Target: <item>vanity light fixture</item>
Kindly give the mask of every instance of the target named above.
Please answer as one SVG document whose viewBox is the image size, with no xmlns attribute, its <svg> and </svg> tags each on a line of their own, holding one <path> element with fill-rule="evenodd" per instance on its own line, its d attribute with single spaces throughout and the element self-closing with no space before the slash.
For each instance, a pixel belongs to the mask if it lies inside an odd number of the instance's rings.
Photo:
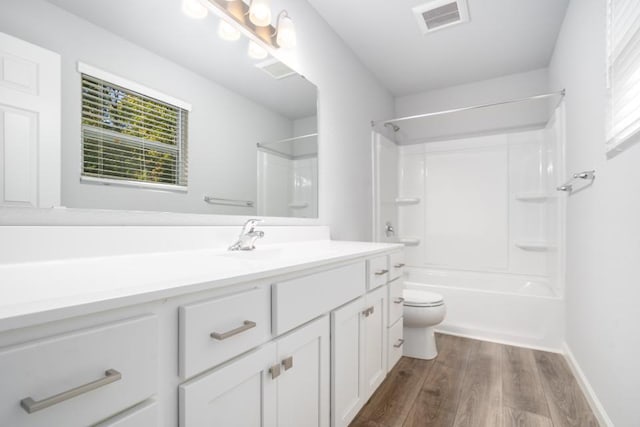
<svg viewBox="0 0 640 427">
<path fill-rule="evenodd" d="M 239 39 L 241 35 L 240 31 L 224 19 L 220 19 L 218 30 L 218 34 L 221 39 L 229 41 L 234 41 Z"/>
<path fill-rule="evenodd" d="M 248 56 L 254 59 L 262 59 L 267 58 L 268 54 L 267 50 L 266 50 L 253 40 L 249 40 L 248 49 Z"/>
<path fill-rule="evenodd" d="M 296 47 L 297 42 L 295 28 L 292 20 L 285 9 L 279 13 L 277 20 L 276 37 L 276 41 L 279 47 L 287 49 Z"/>
<path fill-rule="evenodd" d="M 271 19 L 272 17 L 270 5 L 270 0 L 251 0 L 249 11 L 249 18 L 251 22 L 255 25 L 260 27 L 269 26 L 271 23 Z"/>
<path fill-rule="evenodd" d="M 258 42 L 262 42 L 275 49 L 282 48 L 292 48 L 296 46 L 296 33 L 293 21 L 285 9 L 278 14 L 275 27 L 270 24 L 271 18 L 270 0 L 251 0 L 250 4 L 242 0 L 200 0 L 208 7 L 212 9 L 226 24 L 221 23 L 218 32 L 221 38 L 228 40 L 236 40 L 237 34 L 228 27 L 232 27 L 238 32 L 245 35 L 254 41 L 254 47 L 248 49 L 253 55 L 259 52 L 258 47 L 264 50 Z M 254 58 L 262 58 L 266 55 L 260 51 L 260 56 L 250 55 Z M 199 1 L 197 0 L 183 0 L 187 1 Z"/>
<path fill-rule="evenodd" d="M 182 10 L 184 14 L 191 18 L 196 19 L 204 19 L 208 14 L 208 9 L 198 0 L 182 0 Z"/>
</svg>

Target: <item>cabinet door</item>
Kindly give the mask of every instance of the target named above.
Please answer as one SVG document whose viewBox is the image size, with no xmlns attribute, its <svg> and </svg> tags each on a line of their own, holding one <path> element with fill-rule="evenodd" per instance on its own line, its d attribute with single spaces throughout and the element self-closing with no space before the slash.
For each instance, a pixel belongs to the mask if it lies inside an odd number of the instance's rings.
<svg viewBox="0 0 640 427">
<path fill-rule="evenodd" d="M 280 362 L 281 376 L 276 380 L 277 394 L 277 427 L 329 427 L 329 415 L 330 350 L 330 323 L 329 316 L 325 316 L 277 340 L 278 361 Z"/>
<path fill-rule="evenodd" d="M 332 370 L 331 379 L 331 405 L 332 427 L 338 427 L 347 426 L 366 402 L 363 372 L 364 325 L 365 317 L 363 313 L 364 307 L 364 296 L 331 313 L 331 344 L 332 348 L 331 359 Z"/>
<path fill-rule="evenodd" d="M 273 379 L 270 370 L 274 363 L 276 352 L 275 343 L 270 343 L 210 373 L 196 378 L 180 386 L 179 391 L 180 417 L 180 426 L 185 427 L 215 426 L 236 427 L 276 427 L 276 383 L 277 379 Z"/>
<path fill-rule="evenodd" d="M 364 311 L 367 313 L 364 319 L 365 323 L 364 341 L 364 363 L 365 399 L 368 399 L 382 382 L 386 376 L 387 358 L 387 284 L 369 293 L 365 297 L 365 307 Z"/>
</svg>

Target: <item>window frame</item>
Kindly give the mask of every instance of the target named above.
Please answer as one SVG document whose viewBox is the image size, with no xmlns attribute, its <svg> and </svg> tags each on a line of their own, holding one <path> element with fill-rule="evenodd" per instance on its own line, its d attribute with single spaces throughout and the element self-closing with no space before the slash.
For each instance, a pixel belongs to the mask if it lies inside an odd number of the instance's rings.
<svg viewBox="0 0 640 427">
<path fill-rule="evenodd" d="M 91 130 L 95 129 L 96 133 L 111 134 L 125 140 L 129 145 L 142 148 L 145 144 L 152 145 L 165 145 L 154 141 L 147 141 L 142 138 L 130 135 L 125 135 L 105 129 L 95 128 L 81 123 L 81 138 L 80 183 L 133 187 L 147 189 L 178 192 L 184 193 L 188 192 L 188 173 L 185 185 L 131 179 L 102 176 L 85 175 L 84 159 L 85 137 L 85 129 Z M 191 104 L 169 95 L 141 84 L 78 61 L 77 66 L 81 83 L 84 75 L 121 88 L 127 91 L 147 97 L 159 102 L 167 104 L 185 111 L 187 116 L 186 124 L 188 128 L 188 116 L 192 109 Z M 176 145 L 175 150 L 167 150 L 170 146 L 158 148 L 162 150 L 175 152 L 176 162 L 175 160 L 176 169 L 188 167 L 188 143 L 188 129 L 185 129 L 183 142 Z M 80 117 L 84 110 L 84 99 L 81 93 Z M 184 126 L 184 122 L 179 119 L 178 127 Z M 183 134 L 183 130 L 179 129 L 177 134 Z"/>
<path fill-rule="evenodd" d="M 606 102 L 606 139 L 605 144 L 607 157 L 610 158 L 622 152 L 631 146 L 640 141 L 640 127 L 622 138 L 622 134 L 628 129 L 616 129 L 616 123 L 614 121 L 614 111 L 617 95 L 615 90 L 614 71 L 613 73 L 615 61 L 621 56 L 619 54 L 632 44 L 634 36 L 619 45 L 614 45 L 614 30 L 613 26 L 614 14 L 614 2 L 617 0 L 607 0 L 606 5 L 606 93 L 607 97 Z M 638 109 L 634 116 L 631 116 L 634 122 L 640 122 L 640 109 Z M 632 87 L 640 89 L 640 79 Z M 633 50 L 640 54 L 640 46 Z M 635 33 L 640 35 L 640 28 L 638 28 Z M 636 7 L 640 8 L 640 3 Z"/>
</svg>

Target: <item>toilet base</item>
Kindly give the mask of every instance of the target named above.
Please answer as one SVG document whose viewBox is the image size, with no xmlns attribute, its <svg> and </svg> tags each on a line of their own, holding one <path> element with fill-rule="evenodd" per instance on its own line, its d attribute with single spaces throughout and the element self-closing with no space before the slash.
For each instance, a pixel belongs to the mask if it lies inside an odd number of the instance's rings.
<svg viewBox="0 0 640 427">
<path fill-rule="evenodd" d="M 428 360 L 434 359 L 438 354 L 435 338 L 434 327 L 422 327 L 418 328 L 404 327 L 403 332 L 404 343 L 403 348 L 403 355 L 409 357 Z"/>
</svg>

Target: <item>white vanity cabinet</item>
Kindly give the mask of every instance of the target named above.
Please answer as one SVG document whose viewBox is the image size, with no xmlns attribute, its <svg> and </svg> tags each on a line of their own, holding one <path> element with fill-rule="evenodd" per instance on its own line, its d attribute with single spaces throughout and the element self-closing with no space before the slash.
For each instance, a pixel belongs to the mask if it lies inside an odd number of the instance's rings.
<svg viewBox="0 0 640 427">
<path fill-rule="evenodd" d="M 329 427 L 329 318 L 324 316 L 282 337 L 180 386 L 179 393 L 180 411 L 180 427 L 194 427 L 209 425 L 232 427 Z"/>
<path fill-rule="evenodd" d="M 333 312 L 331 336 L 332 342 L 332 426 L 336 427 L 347 426 L 385 378 L 387 370 L 386 358 L 387 354 L 387 286 L 382 286 Z"/>
</svg>

